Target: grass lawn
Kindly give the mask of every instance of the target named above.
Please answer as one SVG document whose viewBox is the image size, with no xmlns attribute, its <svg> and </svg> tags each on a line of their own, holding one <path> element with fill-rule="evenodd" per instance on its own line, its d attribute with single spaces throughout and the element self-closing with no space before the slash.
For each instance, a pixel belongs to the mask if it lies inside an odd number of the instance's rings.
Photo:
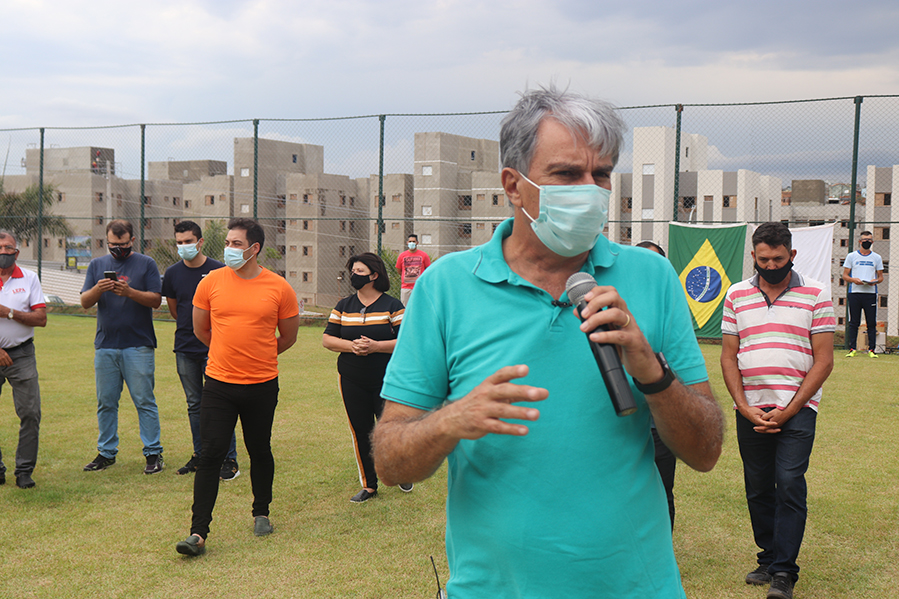
<svg viewBox="0 0 899 599">
<path fill-rule="evenodd" d="M 272 508 L 273 536 L 259 539 L 252 535 L 249 463 L 239 438 L 240 477 L 221 486 L 206 556 L 191 559 L 175 554 L 174 544 L 188 534 L 193 477 L 174 474 L 192 454 L 186 407 L 171 351 L 174 323 L 157 321 L 156 386 L 167 466 L 163 473 L 145 477 L 135 411 L 125 393 L 120 410 L 120 449 L 116 464 L 105 472 L 87 473 L 81 468 L 96 455 L 96 405 L 93 372 L 93 318 L 55 315 L 35 334 L 43 399 L 41 450 L 33 491 L 16 489 L 12 474 L 18 423 L 8 387 L 0 397 L 0 447 L 9 470 L 7 486 L 0 487 L 0 598 L 41 597 L 153 598 L 244 597 L 434 597 L 435 585 L 429 557 L 433 554 L 443 583 L 448 575 L 443 545 L 445 469 L 407 494 L 383 486 L 377 498 L 358 506 L 348 500 L 360 488 L 345 415 L 336 387 L 336 355 L 321 348 L 321 327 L 301 327 L 297 345 L 281 357 L 280 399 L 272 438 L 277 468 Z M 896 597 L 899 531 L 895 424 L 899 418 L 899 395 L 893 377 L 899 357 L 844 359 L 838 350 L 835 371 L 827 382 L 809 476 L 810 516 L 802 554 L 797 598 Z M 674 542 L 687 594 L 691 598 L 764 597 L 764 589 L 746 586 L 741 579 L 754 565 L 755 551 L 745 504 L 732 412 L 718 369 L 719 346 L 703 346 L 714 388 L 725 413 L 728 431 L 721 460 L 713 472 L 701 475 L 680 464 L 675 485 L 678 511 Z"/>
</svg>

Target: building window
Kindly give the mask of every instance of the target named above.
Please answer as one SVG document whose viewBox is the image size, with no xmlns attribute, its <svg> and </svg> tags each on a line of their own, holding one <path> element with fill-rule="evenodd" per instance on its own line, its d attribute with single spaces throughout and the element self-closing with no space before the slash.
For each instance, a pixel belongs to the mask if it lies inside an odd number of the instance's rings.
<svg viewBox="0 0 899 599">
<path fill-rule="evenodd" d="M 44 246 L 45 248 L 49 248 L 49 240 L 48 238 L 44 238 Z"/>
<path fill-rule="evenodd" d="M 472 204 L 472 200 L 471 195 L 459 195 L 458 198 L 458 206 L 459 210 L 471 210 Z"/>
<path fill-rule="evenodd" d="M 736 196 L 730 196 L 727 195 L 723 196 L 722 207 L 725 208 L 736 208 Z"/>
<path fill-rule="evenodd" d="M 395 202 L 401 202 L 402 200 L 402 194 L 394 194 L 392 197 L 392 201 Z"/>
<path fill-rule="evenodd" d="M 346 206 L 346 196 L 342 195 L 340 195 L 339 198 L 339 205 L 344 206 Z"/>
<path fill-rule="evenodd" d="M 433 211 L 432 210 L 432 206 L 422 206 L 422 216 L 432 216 Z"/>
<path fill-rule="evenodd" d="M 285 233 L 286 227 L 286 221 L 282 220 L 281 219 L 278 223 L 277 229 L 277 233 L 281 234 Z"/>
<path fill-rule="evenodd" d="M 95 193 L 96 201 L 99 202 L 103 202 L 103 193 L 101 192 L 97 192 Z"/>
<path fill-rule="evenodd" d="M 693 210 L 696 206 L 696 201 L 695 197 L 690 197 L 686 196 L 682 198 L 683 210 Z"/>
<path fill-rule="evenodd" d="M 495 206 L 503 206 L 504 204 L 503 197 L 504 199 L 504 194 L 493 194 L 492 197 L 492 205 Z"/>
<path fill-rule="evenodd" d="M 846 298 L 842 297 L 838 299 L 838 305 L 840 306 L 844 306 Z"/>
<path fill-rule="evenodd" d="M 296 271 L 290 271 L 289 274 L 290 277 L 295 278 L 297 275 Z"/>
<path fill-rule="evenodd" d="M 303 272 L 302 275 L 302 281 L 305 282 L 310 282 L 311 280 L 311 273 L 309 272 Z"/>
<path fill-rule="evenodd" d="M 459 237 L 464 238 L 471 238 L 471 223 L 460 223 L 458 229 Z"/>
<path fill-rule="evenodd" d="M 144 199 L 144 205 L 146 206 L 150 206 L 151 204 L 151 197 L 149 196 L 144 196 L 143 201 Z"/>
<path fill-rule="evenodd" d="M 242 214 L 249 214 L 250 212 L 250 208 L 249 204 L 242 204 L 240 209 Z"/>
<path fill-rule="evenodd" d="M 886 308 L 888 304 L 887 305 L 887 300 L 888 300 L 887 296 L 880 296 L 880 307 L 882 308 Z"/>
<path fill-rule="evenodd" d="M 185 209 L 189 209 L 191 206 L 191 201 L 189 200 L 185 200 L 184 203 L 184 207 Z"/>
<path fill-rule="evenodd" d="M 354 228 L 355 222 L 353 221 L 349 221 L 349 230 L 350 232 L 354 232 Z"/>
<path fill-rule="evenodd" d="M 278 195 L 277 198 L 277 208 L 284 208 L 286 205 L 286 197 L 283 195 Z"/>
<path fill-rule="evenodd" d="M 485 200 L 486 195 L 484 194 L 477 194 L 476 196 L 476 200 L 479 202 L 481 202 Z"/>
<path fill-rule="evenodd" d="M 296 201 L 298 197 L 297 194 L 291 194 L 290 193 L 289 198 L 291 201 Z"/>
<path fill-rule="evenodd" d="M 145 224 L 144 228 L 147 229 L 151 229 L 152 227 L 152 223 L 153 221 L 149 219 L 145 219 Z"/>
<path fill-rule="evenodd" d="M 642 174 L 645 175 L 654 175 L 654 164 L 643 164 L 642 167 Z"/>
<path fill-rule="evenodd" d="M 102 216 L 101 217 L 97 217 L 97 221 L 96 224 L 101 225 L 103 224 L 103 220 L 104 220 Z"/>
<path fill-rule="evenodd" d="M 64 240 L 63 238 L 59 238 L 58 241 L 58 246 L 59 248 L 63 248 L 64 246 Z"/>
<path fill-rule="evenodd" d="M 250 171 L 249 167 L 244 167 L 240 169 L 240 176 L 243 177 L 249 177 Z"/>
<path fill-rule="evenodd" d="M 621 200 L 621 213 L 628 213 L 632 212 L 633 202 L 631 197 L 622 197 Z"/>
<path fill-rule="evenodd" d="M 840 239 L 840 247 L 847 247 L 848 245 L 848 240 L 844 238 L 842 239 Z"/>
<path fill-rule="evenodd" d="M 845 320 L 844 317 L 838 317 L 838 325 L 842 326 L 845 324 Z"/>
<path fill-rule="evenodd" d="M 346 221 L 339 221 L 339 230 L 342 231 L 346 231 Z"/>
<path fill-rule="evenodd" d="M 475 150 L 471 151 L 471 160 L 474 161 L 476 156 L 476 152 L 474 151 Z"/>
<path fill-rule="evenodd" d="M 391 229 L 398 230 L 400 227 L 400 223 L 398 222 L 392 222 L 391 225 Z"/>
<path fill-rule="evenodd" d="M 311 256 L 312 254 L 312 247 L 310 246 L 303 246 L 302 251 L 302 255 L 305 256 Z M 297 246 L 293 246 L 294 248 Z"/>
<path fill-rule="evenodd" d="M 845 281 L 840 276 L 838 283 L 840 287 L 846 286 L 845 285 Z"/>
<path fill-rule="evenodd" d="M 312 229 L 311 223 L 307 220 L 303 220 L 302 229 L 304 230 L 311 231 Z"/>
<path fill-rule="evenodd" d="M 65 202 L 66 198 L 65 197 L 65 193 L 63 192 L 58 192 L 57 197 L 57 201 L 60 203 Z"/>
<path fill-rule="evenodd" d="M 350 196 L 349 199 L 349 206 L 352 207 L 355 205 L 355 200 L 354 196 Z"/>
<path fill-rule="evenodd" d="M 279 245 L 277 249 L 278 249 L 278 253 L 282 256 L 284 256 L 286 252 L 286 247 L 283 245 Z"/>
<path fill-rule="evenodd" d="M 840 224 L 841 228 L 848 228 L 848 225 L 849 221 L 845 219 L 844 219 L 840 221 Z"/>
<path fill-rule="evenodd" d="M 422 167 L 421 174 L 424 176 L 428 176 L 432 175 L 432 166 L 428 165 L 423 165 Z"/>
<path fill-rule="evenodd" d="M 875 193 L 875 206 L 891 206 L 891 193 Z"/>
<path fill-rule="evenodd" d="M 309 195 L 307 194 L 303 194 L 302 204 L 307 205 L 311 203 L 310 200 Z"/>
<path fill-rule="evenodd" d="M 890 238 L 890 231 L 889 227 L 881 227 L 883 228 L 879 228 L 879 230 L 880 234 L 879 239 L 885 240 L 889 240 Z"/>
<path fill-rule="evenodd" d="M 206 195 L 205 198 L 205 203 L 208 207 L 215 204 L 215 199 L 214 195 Z"/>
<path fill-rule="evenodd" d="M 481 222 L 477 223 L 476 224 L 476 229 L 479 230 L 484 230 L 485 228 L 485 224 Z"/>
<path fill-rule="evenodd" d="M 342 257 L 346 257 L 346 246 L 341 245 L 340 247 L 339 245 L 339 256 Z"/>
<path fill-rule="evenodd" d="M 174 197 L 173 196 L 172 201 L 173 206 L 178 206 L 180 203 L 180 198 L 176 197 Z"/>
<path fill-rule="evenodd" d="M 297 163 L 298 159 L 298 155 L 296 154 L 292 154 L 292 161 L 295 165 Z"/>
</svg>

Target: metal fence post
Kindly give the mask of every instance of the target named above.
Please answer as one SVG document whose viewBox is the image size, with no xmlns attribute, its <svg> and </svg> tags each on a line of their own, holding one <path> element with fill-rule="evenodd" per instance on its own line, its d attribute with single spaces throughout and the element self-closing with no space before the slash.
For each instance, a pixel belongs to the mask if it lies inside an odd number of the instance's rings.
<svg viewBox="0 0 899 599">
<path fill-rule="evenodd" d="M 254 178 L 253 185 L 253 216 L 254 220 L 258 220 L 258 139 L 259 119 L 253 119 L 254 131 L 254 161 L 253 174 Z"/>
<path fill-rule="evenodd" d="M 146 124 L 140 124 L 141 136 L 141 165 L 140 174 L 141 178 L 140 185 L 140 236 L 139 247 L 142 254 L 146 253 L 145 230 L 145 152 L 145 134 Z M 107 198 L 108 203 L 112 198 Z"/>
<path fill-rule="evenodd" d="M 45 132 L 45 128 L 40 128 L 40 150 L 39 173 L 39 180 L 38 228 L 37 240 L 38 244 L 38 278 L 41 279 L 42 275 L 42 250 L 43 246 L 42 231 L 43 207 L 44 181 L 44 154 Z"/>
<path fill-rule="evenodd" d="M 673 219 L 674 223 L 678 221 L 679 205 L 679 171 L 681 136 L 681 120 L 683 109 L 683 104 L 675 104 L 676 116 L 676 147 L 674 182 L 674 196 L 673 200 L 674 206 Z"/>
<path fill-rule="evenodd" d="M 379 151 L 378 202 L 377 237 L 377 252 L 380 257 L 382 248 L 383 207 L 384 202 L 383 189 L 384 165 L 384 136 L 386 115 L 379 115 L 380 128 Z"/>
<path fill-rule="evenodd" d="M 848 252 L 852 252 L 854 247 L 855 213 L 856 203 L 857 173 L 858 167 L 858 154 L 860 122 L 860 111 L 863 100 L 863 96 L 857 96 L 854 98 L 855 110 L 852 167 L 850 193 L 850 207 Z M 849 340 L 849 314 L 848 285 L 847 288 L 847 296 L 845 310 L 844 337 L 846 349 L 851 349 L 854 344 L 854 340 Z"/>
</svg>

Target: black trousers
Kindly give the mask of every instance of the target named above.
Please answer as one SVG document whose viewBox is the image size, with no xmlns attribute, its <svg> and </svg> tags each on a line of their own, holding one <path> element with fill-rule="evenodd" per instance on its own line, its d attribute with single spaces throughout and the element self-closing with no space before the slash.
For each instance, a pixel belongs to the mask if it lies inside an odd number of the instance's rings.
<svg viewBox="0 0 899 599">
<path fill-rule="evenodd" d="M 202 391 L 200 414 L 202 449 L 194 482 L 194 496 L 191 533 L 207 538 L 218 491 L 221 465 L 229 449 L 231 438 L 239 416 L 250 461 L 250 476 L 254 498 L 252 509 L 252 516 L 268 516 L 272 495 L 274 472 L 274 461 L 271 449 L 271 434 L 274 414 L 278 399 L 279 386 L 277 377 L 264 383 L 246 385 L 225 383 L 208 377 Z"/>
<path fill-rule="evenodd" d="M 367 379 L 339 375 L 339 386 L 348 418 L 353 440 L 356 460 L 362 487 L 377 490 L 378 482 L 372 455 L 372 447 L 370 437 L 377 419 L 381 416 L 383 410 L 384 402 L 380 395 L 383 381 L 383 375 Z"/>
<path fill-rule="evenodd" d="M 671 525 L 673 530 L 675 516 L 675 506 L 673 490 L 677 460 L 674 454 L 664 443 L 658 434 L 657 430 L 654 426 L 651 430 L 655 447 L 655 462 L 663 483 L 666 493 L 668 503 Z"/>
<path fill-rule="evenodd" d="M 847 298 L 849 313 L 849 319 L 847 349 L 858 349 L 855 347 L 860 323 L 861 312 L 864 311 L 867 327 L 868 345 L 869 351 L 874 351 L 876 340 L 876 300 L 877 294 L 873 293 L 848 293 Z"/>
</svg>

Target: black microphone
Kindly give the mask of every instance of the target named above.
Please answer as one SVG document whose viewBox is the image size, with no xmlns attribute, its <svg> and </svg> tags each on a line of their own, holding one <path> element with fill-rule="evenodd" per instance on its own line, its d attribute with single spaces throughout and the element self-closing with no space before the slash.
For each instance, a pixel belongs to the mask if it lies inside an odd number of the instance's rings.
<svg viewBox="0 0 899 599">
<path fill-rule="evenodd" d="M 614 344 L 599 344 L 589 339 L 589 335 L 595 331 L 589 331 L 588 336 L 588 343 L 596 361 L 618 417 L 627 416 L 636 412 L 637 407 L 624 370 L 621 364 L 617 348 Z M 566 292 L 571 302 L 576 305 L 578 318 L 582 320 L 581 312 L 586 306 L 584 296 L 598 284 L 590 274 L 583 272 L 577 272 L 570 276 L 566 283 Z M 597 330 L 610 331 L 608 326 L 602 325 Z"/>
</svg>

